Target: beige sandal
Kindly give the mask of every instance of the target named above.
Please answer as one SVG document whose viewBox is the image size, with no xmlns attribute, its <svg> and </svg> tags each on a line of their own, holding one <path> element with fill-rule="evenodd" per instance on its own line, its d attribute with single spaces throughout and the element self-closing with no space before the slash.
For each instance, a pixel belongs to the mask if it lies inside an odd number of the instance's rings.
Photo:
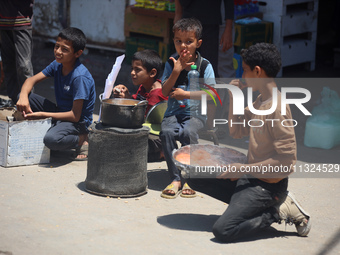
<svg viewBox="0 0 340 255">
<path fill-rule="evenodd" d="M 185 183 L 182 189 L 180 196 L 184 198 L 193 198 L 197 196 L 196 192 L 192 189 L 190 187 L 187 183 Z M 190 194 L 183 194 L 184 189 L 185 190 L 190 190 L 194 193 Z"/>
<path fill-rule="evenodd" d="M 177 185 L 176 188 L 172 183 L 170 184 L 162 191 L 161 196 L 161 197 L 169 199 L 173 199 L 177 197 L 180 192 L 180 191 Z M 174 191 L 174 194 L 167 194 L 163 192 L 168 191 L 170 191 L 168 190 Z"/>
</svg>

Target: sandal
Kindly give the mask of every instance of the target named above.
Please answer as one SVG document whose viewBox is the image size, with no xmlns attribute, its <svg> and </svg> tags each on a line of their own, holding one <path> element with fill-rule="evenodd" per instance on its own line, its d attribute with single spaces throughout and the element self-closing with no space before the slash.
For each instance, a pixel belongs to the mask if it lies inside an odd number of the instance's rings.
<svg viewBox="0 0 340 255">
<path fill-rule="evenodd" d="M 72 159 L 75 161 L 86 161 L 88 158 L 88 147 L 89 147 L 88 143 L 86 144 L 84 144 L 76 148 L 75 156 Z M 87 157 L 81 158 L 77 158 L 78 155 L 83 155 Z"/>
<path fill-rule="evenodd" d="M 179 188 L 177 187 L 179 186 L 174 186 L 172 183 L 170 184 L 162 191 L 161 196 L 161 197 L 169 199 L 173 199 L 177 197 L 180 192 Z M 174 194 L 167 194 L 163 192 L 168 191 L 170 191 L 168 190 L 174 191 Z"/>
<path fill-rule="evenodd" d="M 182 189 L 180 196 L 184 198 L 193 198 L 197 196 L 196 192 L 192 189 L 190 187 L 187 183 L 185 183 Z M 191 194 L 183 194 L 184 189 L 185 190 L 191 190 Z"/>
</svg>

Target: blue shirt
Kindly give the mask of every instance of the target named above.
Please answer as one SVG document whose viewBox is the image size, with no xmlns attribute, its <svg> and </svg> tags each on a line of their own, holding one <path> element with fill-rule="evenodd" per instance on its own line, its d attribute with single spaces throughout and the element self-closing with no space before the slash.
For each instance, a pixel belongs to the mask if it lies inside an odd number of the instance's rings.
<svg viewBox="0 0 340 255">
<path fill-rule="evenodd" d="M 199 114 L 200 105 L 195 104 L 191 104 L 186 103 L 187 107 L 181 108 L 177 100 L 174 98 L 169 97 L 168 102 L 168 106 L 164 116 L 165 117 L 176 115 L 194 116 L 204 120 L 207 118 Z M 215 81 L 215 77 L 213 68 L 209 61 L 204 58 L 197 52 L 198 56 L 195 62 L 195 65 L 200 66 L 202 61 L 207 61 L 208 63 L 203 74 L 199 76 L 204 78 L 204 81 L 199 84 L 202 89 L 204 83 L 212 86 L 216 83 Z M 173 60 L 168 60 L 165 65 L 162 80 L 162 85 L 167 80 L 172 72 L 173 68 Z M 180 74 L 174 86 L 175 89 L 180 85 L 184 85 L 188 86 L 188 80 L 187 75 L 189 71 L 183 70 Z M 174 56 L 177 61 L 178 57 L 177 54 Z M 186 89 L 190 91 L 190 88 Z M 198 101 L 197 99 L 193 101 Z"/>
<path fill-rule="evenodd" d="M 96 95 L 95 90 L 95 84 L 91 74 L 85 66 L 77 59 L 74 69 L 67 75 L 65 76 L 62 75 L 62 64 L 54 61 L 43 70 L 42 72 L 45 76 L 50 77 L 54 77 L 54 83 L 56 102 L 58 109 L 62 112 L 66 112 L 71 110 L 73 106 L 73 101 L 81 99 L 83 100 L 83 106 L 80 121 L 85 121 L 87 127 L 92 123 L 93 119 L 93 114 L 95 102 Z"/>
</svg>

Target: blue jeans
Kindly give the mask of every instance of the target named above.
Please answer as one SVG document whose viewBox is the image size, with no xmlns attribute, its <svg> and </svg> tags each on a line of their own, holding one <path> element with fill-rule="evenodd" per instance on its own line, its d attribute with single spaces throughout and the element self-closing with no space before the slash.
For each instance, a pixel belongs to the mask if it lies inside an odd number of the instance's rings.
<svg viewBox="0 0 340 255">
<path fill-rule="evenodd" d="M 52 120 L 52 126 L 47 132 L 44 138 L 44 144 L 51 150 L 66 150 L 73 149 L 78 147 L 79 139 L 79 135 L 88 133 L 84 120 L 76 123 L 64 121 L 56 120 Z M 43 97 L 30 92 L 29 99 L 30 106 L 33 112 L 37 112 L 41 111 L 46 112 L 59 112 L 58 107 L 52 102 Z"/>
<path fill-rule="evenodd" d="M 193 144 L 197 144 L 199 139 L 197 132 L 204 127 L 204 123 L 200 119 L 193 117 L 188 116 L 174 115 L 175 116 L 164 117 L 161 126 L 160 138 L 161 140 L 165 158 L 167 164 L 170 177 L 172 181 L 180 181 L 181 179 L 180 172 L 175 165 L 172 156 L 172 151 L 178 148 L 176 141 L 180 142 L 182 146 Z"/>
<path fill-rule="evenodd" d="M 279 221 L 279 216 L 275 207 L 282 203 L 286 196 L 288 182 L 287 178 L 282 180 L 278 183 L 270 184 L 254 178 L 249 178 L 245 175 L 238 180 L 233 182 L 229 180 L 217 179 L 189 179 L 188 184 L 195 190 L 199 191 L 229 204 L 226 210 L 215 223 L 213 227 L 213 233 L 218 240 L 224 242 L 232 242 L 251 235 L 258 231 L 268 227 L 273 223 Z"/>
</svg>

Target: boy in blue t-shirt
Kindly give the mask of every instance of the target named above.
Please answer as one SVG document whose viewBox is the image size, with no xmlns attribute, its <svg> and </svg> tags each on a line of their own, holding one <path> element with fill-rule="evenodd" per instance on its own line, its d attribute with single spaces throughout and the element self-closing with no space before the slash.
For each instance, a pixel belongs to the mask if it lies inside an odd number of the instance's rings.
<svg viewBox="0 0 340 255">
<path fill-rule="evenodd" d="M 93 113 L 95 101 L 95 83 L 90 73 L 84 65 L 80 63 L 79 58 L 83 52 L 86 44 L 86 38 L 83 32 L 79 29 L 70 27 L 63 30 L 59 33 L 54 49 L 55 60 L 41 72 L 27 79 L 23 84 L 17 105 L 18 111 L 22 112 L 25 119 L 52 118 L 52 126 L 47 132 L 44 138 L 44 143 L 49 149 L 61 151 L 71 149 L 76 149 L 77 154 L 75 160 L 86 160 L 87 156 L 88 144 L 87 140 L 88 132 L 87 128 L 93 121 Z M 45 98 L 31 92 L 34 85 L 48 78 L 49 77 L 54 77 L 54 83 L 56 102 L 55 104 Z"/>
<path fill-rule="evenodd" d="M 204 127 L 206 118 L 200 114 L 200 108 L 198 103 L 204 91 L 189 91 L 190 87 L 185 91 L 178 86 L 183 85 L 189 86 L 187 75 L 191 68 L 191 65 L 196 65 L 200 73 L 200 78 L 204 78 L 204 83 L 211 85 L 215 84 L 215 80 L 214 71 L 210 62 L 202 57 L 197 50 L 202 45 L 202 25 L 197 19 L 191 18 L 187 18 L 177 21 L 173 27 L 174 37 L 174 42 L 177 54 L 169 59 L 165 65 L 162 81 L 162 91 L 164 96 L 169 96 L 167 109 L 162 122 L 160 136 L 170 176 L 172 182 L 162 191 L 161 196 L 165 198 L 175 198 L 182 188 L 181 197 L 193 197 L 197 195 L 186 183 L 182 186 L 180 173 L 173 161 L 172 156 L 172 151 L 177 148 L 176 140 L 184 146 L 185 145 L 198 143 L 198 136 L 197 132 Z M 186 100 L 190 102 L 184 108 L 179 105 L 178 100 Z"/>
</svg>

